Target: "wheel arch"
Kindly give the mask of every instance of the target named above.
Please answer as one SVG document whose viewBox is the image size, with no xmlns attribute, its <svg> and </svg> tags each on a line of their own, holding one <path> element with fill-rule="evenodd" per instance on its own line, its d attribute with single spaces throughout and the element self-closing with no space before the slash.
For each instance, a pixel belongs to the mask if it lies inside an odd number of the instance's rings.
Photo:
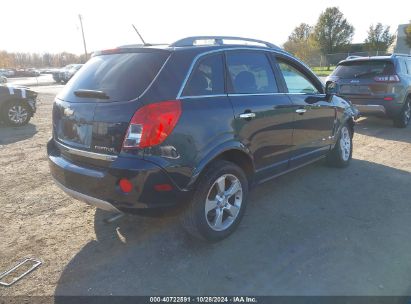
<svg viewBox="0 0 411 304">
<path fill-rule="evenodd" d="M 246 175 L 247 179 L 250 185 L 252 183 L 253 177 L 255 172 L 254 161 L 249 150 L 245 146 L 240 143 L 226 143 L 221 147 L 214 150 L 205 157 L 194 170 L 193 174 L 187 188 L 192 188 L 195 184 L 199 177 L 205 169 L 209 167 L 214 161 L 219 160 L 224 160 L 229 161 L 239 166 L 243 170 Z"/>
<path fill-rule="evenodd" d="M 0 105 L 0 112 L 2 112 L 6 106 L 13 102 L 21 102 L 28 106 L 28 110 L 29 109 L 31 114 L 32 114 L 32 110 L 30 106 L 30 105 L 26 99 L 16 98 L 17 97 L 12 97 L 8 99 L 7 99 L 3 102 Z"/>
</svg>

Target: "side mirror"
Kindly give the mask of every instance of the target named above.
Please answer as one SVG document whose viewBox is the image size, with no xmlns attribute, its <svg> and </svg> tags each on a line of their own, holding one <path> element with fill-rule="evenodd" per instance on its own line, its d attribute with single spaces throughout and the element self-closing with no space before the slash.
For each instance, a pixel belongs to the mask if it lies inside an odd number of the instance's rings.
<svg viewBox="0 0 411 304">
<path fill-rule="evenodd" d="M 328 81 L 326 84 L 325 88 L 325 92 L 328 100 L 332 100 L 331 99 L 333 96 L 338 94 L 339 88 L 338 84 L 337 83 L 332 81 Z"/>
</svg>

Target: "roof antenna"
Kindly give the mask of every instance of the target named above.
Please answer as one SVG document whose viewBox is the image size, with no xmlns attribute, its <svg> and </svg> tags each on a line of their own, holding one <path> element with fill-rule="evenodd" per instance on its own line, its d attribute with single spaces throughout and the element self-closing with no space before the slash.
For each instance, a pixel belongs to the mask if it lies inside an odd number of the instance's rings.
<svg viewBox="0 0 411 304">
<path fill-rule="evenodd" d="M 134 25 L 133 23 L 132 26 L 136 32 L 143 43 L 143 45 L 148 45 L 144 40 L 140 34 L 137 29 Z"/>
</svg>

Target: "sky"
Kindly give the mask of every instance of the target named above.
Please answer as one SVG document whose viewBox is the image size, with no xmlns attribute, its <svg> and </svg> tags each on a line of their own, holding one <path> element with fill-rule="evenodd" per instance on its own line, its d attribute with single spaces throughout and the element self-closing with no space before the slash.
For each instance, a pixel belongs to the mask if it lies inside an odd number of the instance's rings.
<svg viewBox="0 0 411 304">
<path fill-rule="evenodd" d="M 65 51 L 80 54 L 84 52 L 78 15 L 82 14 L 88 52 L 115 47 L 119 45 L 141 43 L 130 24 L 134 24 L 147 42 L 154 43 L 170 43 L 184 37 L 203 35 L 223 35 L 247 37 L 265 40 L 281 46 L 295 27 L 303 22 L 314 25 L 320 14 L 326 7 L 337 6 L 355 28 L 354 43 L 363 42 L 366 37 L 368 27 L 379 22 L 391 26 L 391 31 L 395 32 L 399 24 L 408 23 L 411 19 L 411 0 L 392 0 L 385 4 L 381 1 L 353 0 L 294 0 L 278 1 L 256 0 L 167 0 L 113 0 L 109 1 L 71 0 L 62 1 L 52 0 L 0 0 L 0 50 L 27 52 L 48 52 L 55 53 Z"/>
</svg>

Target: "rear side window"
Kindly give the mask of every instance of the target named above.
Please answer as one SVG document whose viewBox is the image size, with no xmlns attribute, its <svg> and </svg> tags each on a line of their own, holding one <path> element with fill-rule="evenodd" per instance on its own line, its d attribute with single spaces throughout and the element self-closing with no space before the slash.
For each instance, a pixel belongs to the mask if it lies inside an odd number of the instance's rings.
<svg viewBox="0 0 411 304">
<path fill-rule="evenodd" d="M 399 59 L 398 62 L 399 72 L 405 74 L 409 73 L 408 72 L 406 61 L 405 59 Z"/>
<path fill-rule="evenodd" d="M 411 59 L 407 59 L 406 62 L 409 76 L 410 74 L 411 76 Z"/>
<path fill-rule="evenodd" d="M 228 71 L 233 85 L 234 93 L 242 94 L 271 93 L 275 93 L 279 91 L 276 83 L 271 65 L 267 57 L 264 53 L 240 52 L 227 52 L 227 61 Z"/>
<path fill-rule="evenodd" d="M 395 74 L 394 64 L 390 61 L 385 61 L 379 60 L 377 61 L 358 61 L 348 62 L 338 65 L 333 74 L 335 76 L 342 78 L 372 78 L 376 76 L 384 76 L 391 75 Z"/>
<path fill-rule="evenodd" d="M 224 94 L 224 79 L 223 60 L 223 56 L 220 54 L 208 56 L 199 61 L 199 62 L 194 69 L 184 90 L 183 96 L 198 96 L 211 95 Z"/>
<path fill-rule="evenodd" d="M 159 71 L 168 56 L 169 53 L 149 52 L 143 53 L 128 53 L 104 55 L 93 57 L 89 60 L 73 78 L 70 86 L 67 86 L 61 95 L 63 99 L 73 102 L 80 101 L 73 93 L 78 89 L 104 91 L 109 97 L 109 101 L 127 101 L 139 97 L 152 81 Z"/>
</svg>

